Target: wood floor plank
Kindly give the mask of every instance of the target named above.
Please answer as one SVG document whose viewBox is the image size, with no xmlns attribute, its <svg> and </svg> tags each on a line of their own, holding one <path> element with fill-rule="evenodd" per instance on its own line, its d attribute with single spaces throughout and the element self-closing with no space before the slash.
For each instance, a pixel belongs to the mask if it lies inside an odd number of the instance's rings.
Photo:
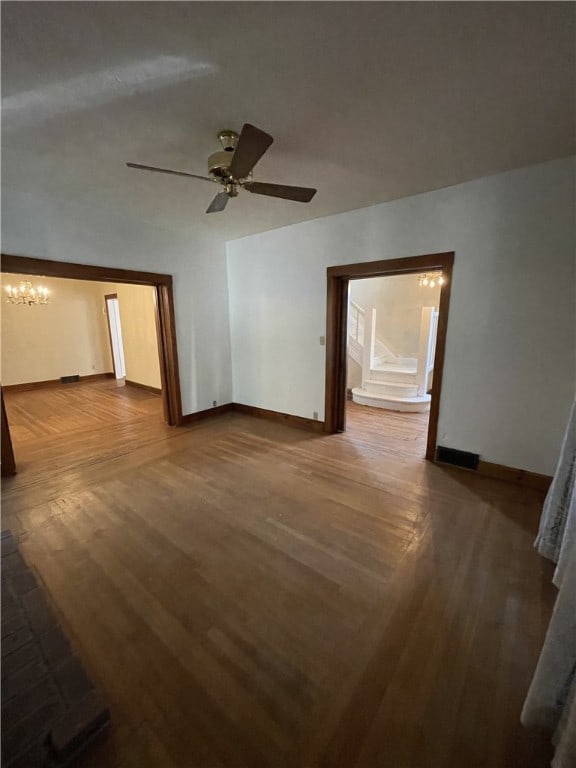
<svg viewBox="0 0 576 768">
<path fill-rule="evenodd" d="M 349 403 L 346 433 L 325 437 L 234 413 L 177 429 L 164 425 L 158 395 L 101 381 L 5 395 L 19 472 L 2 483 L 4 527 L 12 526 L 21 538 L 23 553 L 39 574 L 79 656 L 111 704 L 112 730 L 80 764 L 86 768 L 507 768 L 542 768 L 551 758 L 548 735 L 523 730 L 518 718 L 554 601 L 550 567 L 532 548 L 543 496 L 536 491 L 424 462 L 427 414 L 396 414 Z"/>
</svg>

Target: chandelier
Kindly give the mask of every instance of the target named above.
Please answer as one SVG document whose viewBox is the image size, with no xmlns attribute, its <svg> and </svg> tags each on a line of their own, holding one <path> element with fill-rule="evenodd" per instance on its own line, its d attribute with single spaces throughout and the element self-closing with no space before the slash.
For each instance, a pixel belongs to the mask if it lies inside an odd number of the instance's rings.
<svg viewBox="0 0 576 768">
<path fill-rule="evenodd" d="M 30 281 L 22 280 L 17 287 L 6 286 L 7 298 L 7 302 L 15 304 L 28 305 L 44 305 L 49 302 L 48 293 L 48 289 L 42 286 L 33 287 Z"/>
<path fill-rule="evenodd" d="M 430 273 L 425 273 L 418 276 L 419 285 L 425 287 L 429 287 L 433 288 L 437 285 L 442 286 L 445 281 L 442 272 L 432 272 Z"/>
</svg>

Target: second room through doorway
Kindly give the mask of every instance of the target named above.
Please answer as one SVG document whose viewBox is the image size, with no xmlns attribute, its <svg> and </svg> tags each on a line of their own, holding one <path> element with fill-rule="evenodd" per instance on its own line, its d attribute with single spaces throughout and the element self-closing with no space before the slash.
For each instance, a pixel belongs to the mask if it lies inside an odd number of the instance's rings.
<svg viewBox="0 0 576 768">
<path fill-rule="evenodd" d="M 434 359 L 440 295 L 443 278 L 440 272 L 394 275 L 350 280 L 347 337 L 347 394 L 346 413 L 348 429 L 361 424 L 363 429 L 374 429 L 402 455 L 425 456 L 434 366 Z"/>
</svg>

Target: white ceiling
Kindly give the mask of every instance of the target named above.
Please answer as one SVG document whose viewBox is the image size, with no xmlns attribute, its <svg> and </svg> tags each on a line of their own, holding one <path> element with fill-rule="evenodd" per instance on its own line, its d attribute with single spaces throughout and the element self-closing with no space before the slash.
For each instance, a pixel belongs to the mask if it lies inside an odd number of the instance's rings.
<svg viewBox="0 0 576 768">
<path fill-rule="evenodd" d="M 3 188 L 37 192 L 111 209 L 120 214 L 161 225 L 218 234 L 227 239 L 397 198 L 573 153 L 575 148 L 574 3 L 206 2 L 50 2 L 2 2 Z M 206 174 L 206 157 L 218 148 L 216 133 L 223 128 L 239 129 L 248 121 L 274 135 L 276 141 L 255 169 L 255 180 L 317 187 L 317 196 L 307 205 L 243 193 L 221 215 L 203 213 L 218 188 L 202 182 L 129 170 L 123 163 L 130 161 Z"/>
</svg>

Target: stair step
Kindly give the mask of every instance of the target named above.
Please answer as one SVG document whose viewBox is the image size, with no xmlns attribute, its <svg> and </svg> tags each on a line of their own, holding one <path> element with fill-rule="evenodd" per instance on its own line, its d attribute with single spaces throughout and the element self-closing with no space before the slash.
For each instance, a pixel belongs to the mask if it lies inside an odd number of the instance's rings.
<svg viewBox="0 0 576 768">
<path fill-rule="evenodd" d="M 352 393 L 353 401 L 359 404 L 391 410 L 409 412 L 424 412 L 429 410 L 430 407 L 431 395 L 426 395 L 411 397 L 398 397 L 370 392 L 360 388 L 353 388 Z"/>
<path fill-rule="evenodd" d="M 405 398 L 406 397 L 414 397 L 418 395 L 418 386 L 414 383 L 404 383 L 395 381 L 372 379 L 363 381 L 363 389 L 369 392 L 374 392 L 379 394 L 388 395 Z"/>
<path fill-rule="evenodd" d="M 395 367 L 393 368 L 371 368 L 370 373 L 370 381 L 383 381 L 387 383 L 396 382 L 394 383 L 414 384 L 416 379 L 416 370 Z"/>
<path fill-rule="evenodd" d="M 387 371 L 399 373 L 416 373 L 417 368 L 416 365 L 401 365 L 390 363 L 380 363 L 374 366 L 373 365 L 373 370 Z"/>
</svg>

